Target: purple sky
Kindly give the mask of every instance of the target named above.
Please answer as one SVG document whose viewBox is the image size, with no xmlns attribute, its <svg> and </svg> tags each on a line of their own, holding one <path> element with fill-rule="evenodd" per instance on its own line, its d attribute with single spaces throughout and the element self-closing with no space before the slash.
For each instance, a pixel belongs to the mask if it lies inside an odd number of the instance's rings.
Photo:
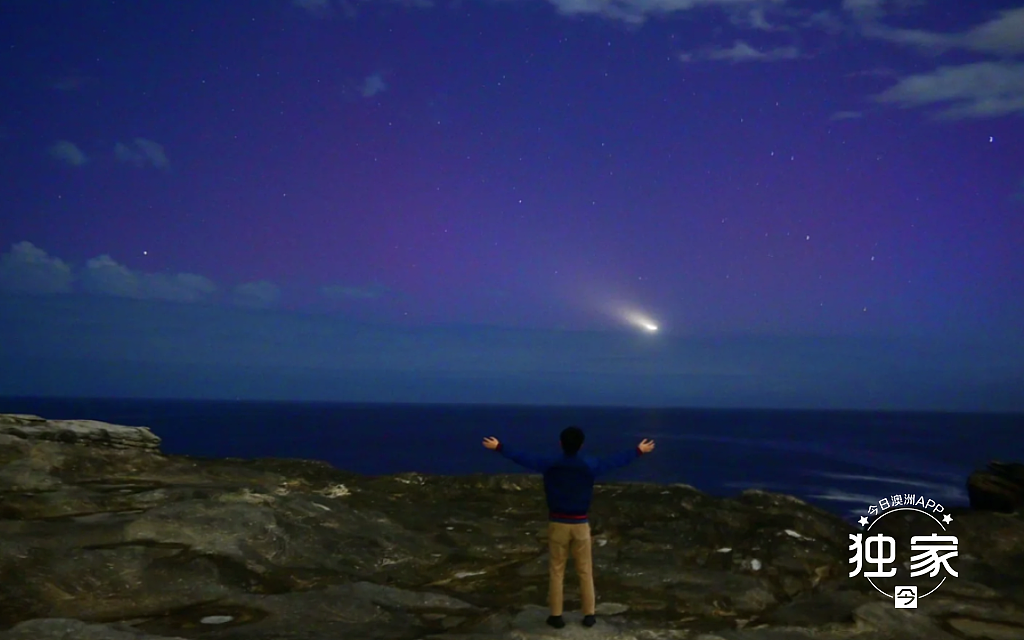
<svg viewBox="0 0 1024 640">
<path fill-rule="evenodd" d="M 360 396 L 341 383 L 315 396 L 330 399 L 589 402 L 604 395 L 597 373 L 623 382 L 706 373 L 711 362 L 761 378 L 760 386 L 709 385 L 703 395 L 681 395 L 672 383 L 646 395 L 622 391 L 620 402 L 1024 409 L 1024 85 L 1024 6 L 1019 2 L 964 3 L 951 0 L 707 0 L 376 2 L 281 0 L 122 3 L 15 0 L 0 6 L 2 89 L 0 116 L 1 285 L 11 301 L 0 315 L 12 339 L 0 356 L 39 359 L 33 383 L 0 379 L 0 393 L 156 394 L 160 385 L 130 386 L 117 371 L 129 351 L 156 368 L 170 361 L 154 344 L 182 340 L 181 367 L 252 367 L 261 348 L 278 354 L 260 366 L 352 374 L 373 369 L 411 377 L 400 392 L 388 380 Z M 543 359 L 519 360 L 530 349 L 559 358 L 575 392 L 447 393 L 435 373 L 487 378 L 501 390 L 503 375 L 549 375 Z M 58 358 L 87 360 L 108 385 L 94 389 L 46 376 Z M 912 344 L 902 362 L 918 368 L 885 381 L 886 398 L 853 389 L 883 369 L 893 376 L 891 343 Z M 409 340 L 390 356 L 366 341 L 358 358 L 342 326 L 373 327 L 385 344 Z M 124 314 L 118 344 L 97 338 L 104 303 Z M 79 322 L 73 338 L 35 319 L 57 309 Z M 146 326 L 157 315 L 199 313 L 185 338 L 179 325 Z M 782 379 L 772 368 L 793 344 L 807 350 Z M 262 336 L 226 338 L 213 329 L 227 319 Z M 660 327 L 654 336 L 628 322 L 625 312 L 639 313 Z M 242 393 L 226 382 L 204 394 L 263 396 L 262 386 Z M 847 389 L 836 397 L 822 395 L 822 375 Z M 977 386 L 961 404 L 946 402 L 964 382 Z M 708 349 L 696 371 L 686 344 Z M 608 351 L 621 361 L 607 370 L 593 363 Z M 313 362 L 332 348 L 342 349 L 331 365 Z M 40 353 L 56 340 L 71 340 L 44 360 Z M 916 392 L 893 390 L 913 376 Z M 426 367 L 419 358 L 444 344 Z M 501 340 L 534 341 L 513 349 Z"/>
</svg>

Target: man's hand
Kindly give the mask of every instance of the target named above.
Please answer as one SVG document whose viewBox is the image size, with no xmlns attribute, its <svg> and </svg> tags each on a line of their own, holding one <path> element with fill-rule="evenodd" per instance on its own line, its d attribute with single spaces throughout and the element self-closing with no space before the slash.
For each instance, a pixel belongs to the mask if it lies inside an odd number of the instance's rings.
<svg viewBox="0 0 1024 640">
<path fill-rule="evenodd" d="M 483 439 L 483 446 L 488 449 L 492 450 L 496 450 L 500 444 L 499 440 L 493 437 L 487 437 Z"/>
<path fill-rule="evenodd" d="M 638 448 L 642 453 L 646 454 L 650 452 L 655 448 L 655 444 L 653 440 L 648 439 L 644 439 L 638 446 Z"/>
</svg>

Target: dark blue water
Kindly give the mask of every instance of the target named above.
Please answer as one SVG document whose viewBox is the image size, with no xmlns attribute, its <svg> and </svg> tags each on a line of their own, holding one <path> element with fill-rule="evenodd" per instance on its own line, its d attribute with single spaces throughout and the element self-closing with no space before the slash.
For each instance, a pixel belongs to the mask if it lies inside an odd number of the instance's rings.
<svg viewBox="0 0 1024 640">
<path fill-rule="evenodd" d="M 84 418 L 149 427 L 163 439 L 166 453 L 221 457 L 287 457 L 325 460 L 340 468 L 366 474 L 386 474 L 409 471 L 436 474 L 497 473 L 520 472 L 517 466 L 480 446 L 483 437 L 494 435 L 511 447 L 536 451 L 557 451 L 559 430 L 574 423 L 587 433 L 586 451 L 595 456 L 634 447 L 643 437 L 656 439 L 656 451 L 608 478 L 612 479 L 689 484 L 712 494 L 727 495 L 753 487 L 794 494 L 837 513 L 863 512 L 868 504 L 895 493 L 924 495 L 948 507 L 966 503 L 965 481 L 970 472 L 993 459 L 1024 459 L 1024 415 L 992 415 L 582 408 L 498 406 L 308 404 L 150 400 L 0 399 L 0 412 L 37 414 L 47 418 Z"/>
</svg>

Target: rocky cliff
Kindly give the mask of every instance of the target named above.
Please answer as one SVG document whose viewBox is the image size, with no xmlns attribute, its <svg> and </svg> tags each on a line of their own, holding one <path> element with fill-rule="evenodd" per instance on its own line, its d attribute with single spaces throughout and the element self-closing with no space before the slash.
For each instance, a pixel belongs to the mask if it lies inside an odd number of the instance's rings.
<svg viewBox="0 0 1024 640">
<path fill-rule="evenodd" d="M 863 578 L 849 578 L 849 534 L 861 529 L 792 497 L 749 490 L 733 498 L 715 498 L 684 485 L 604 484 L 596 490 L 592 523 L 600 622 L 584 629 L 569 612 L 565 630 L 546 628 L 546 526 L 540 480 L 529 476 L 428 477 L 412 474 L 383 477 L 360 477 L 314 461 L 206 459 L 162 455 L 158 437 L 148 430 L 87 421 L 48 421 L 32 416 L 0 415 L 0 639 L 152 640 L 170 638 L 325 640 L 339 638 L 403 640 L 530 640 L 539 638 L 756 640 L 841 639 L 940 640 L 954 638 L 1024 639 L 1024 515 L 967 510 L 954 512 L 948 530 L 960 539 L 959 573 L 913 610 L 897 610 Z M 567 576 L 567 607 L 574 605 L 574 579 Z"/>
</svg>

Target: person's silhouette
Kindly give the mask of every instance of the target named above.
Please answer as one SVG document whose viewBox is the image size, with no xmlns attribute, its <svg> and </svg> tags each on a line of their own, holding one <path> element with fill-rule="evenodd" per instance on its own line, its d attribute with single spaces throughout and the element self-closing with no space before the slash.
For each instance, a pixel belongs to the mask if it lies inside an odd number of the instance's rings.
<svg viewBox="0 0 1024 640">
<path fill-rule="evenodd" d="M 595 478 L 610 471 L 627 465 L 641 455 L 651 452 L 655 446 L 653 440 L 645 439 L 634 449 L 598 461 L 578 453 L 586 437 L 579 427 L 571 426 L 560 433 L 562 455 L 538 456 L 508 450 L 497 438 L 490 437 L 483 439 L 483 446 L 525 467 L 543 474 L 546 499 L 549 512 L 549 541 L 550 563 L 549 601 L 550 615 L 546 622 L 554 628 L 564 628 L 563 611 L 563 585 L 565 568 L 571 554 L 580 583 L 581 605 L 584 625 L 589 627 L 596 623 L 596 603 L 593 579 L 591 539 L 588 517 Z"/>
</svg>

